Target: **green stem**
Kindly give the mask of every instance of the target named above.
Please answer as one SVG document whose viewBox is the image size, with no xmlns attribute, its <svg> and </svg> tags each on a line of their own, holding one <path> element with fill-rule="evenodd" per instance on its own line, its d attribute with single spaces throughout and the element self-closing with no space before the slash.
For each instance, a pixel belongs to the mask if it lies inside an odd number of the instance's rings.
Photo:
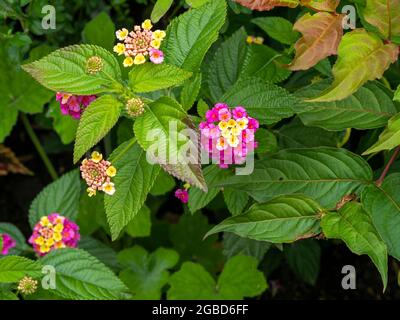
<svg viewBox="0 0 400 320">
<path fill-rule="evenodd" d="M 114 163 L 128 151 L 136 142 L 136 138 L 133 138 L 131 142 L 126 146 L 124 150 L 121 150 L 123 151 L 119 153 L 116 157 L 112 159 L 112 163 L 113 161 Z"/>
<path fill-rule="evenodd" d="M 39 155 L 44 163 L 46 167 L 48 172 L 52 178 L 53 180 L 57 180 L 58 178 L 57 172 L 51 162 L 42 146 L 29 121 L 28 117 L 23 113 L 21 113 L 21 119 L 29 136 L 37 151 Z"/>
</svg>

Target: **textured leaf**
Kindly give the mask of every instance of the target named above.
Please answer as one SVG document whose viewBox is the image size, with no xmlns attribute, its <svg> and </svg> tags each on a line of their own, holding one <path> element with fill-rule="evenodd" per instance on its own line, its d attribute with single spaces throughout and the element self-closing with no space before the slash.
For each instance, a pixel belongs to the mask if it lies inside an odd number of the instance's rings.
<svg viewBox="0 0 400 320">
<path fill-rule="evenodd" d="M 266 201 L 279 195 L 301 193 L 312 197 L 323 206 L 329 208 L 334 208 L 341 197 L 361 188 L 373 181 L 372 172 L 367 162 L 359 156 L 343 149 L 321 147 L 321 148 L 283 150 L 260 161 L 256 161 L 254 172 L 247 176 L 234 176 L 221 183 L 222 187 L 230 187 L 247 192 L 251 196 L 259 202 Z"/>
<path fill-rule="evenodd" d="M 217 39 L 219 30 L 225 22 L 226 10 L 226 4 L 224 0 L 213 0 L 198 8 L 190 10 L 174 19 L 169 25 L 167 31 L 167 36 L 165 40 L 166 45 L 164 46 L 166 57 L 166 63 L 175 65 L 184 69 L 197 72 L 206 53 L 211 46 Z"/>
<path fill-rule="evenodd" d="M 322 102 L 312 102 L 300 103 L 294 106 L 294 109 L 299 115 L 304 124 L 310 126 L 316 126 L 330 130 L 342 130 L 348 128 L 365 129 L 369 129 L 381 127 L 385 125 L 389 119 L 400 111 L 400 106 L 392 101 L 392 95 L 389 90 L 377 82 L 369 82 L 362 87 L 350 96 L 340 101 Z M 329 86 L 330 80 L 323 80 L 299 90 L 295 94 L 298 98 L 303 99 L 310 98 L 319 94 L 325 90 Z"/>
<path fill-rule="evenodd" d="M 185 0 L 186 3 L 190 6 L 194 8 L 197 8 L 203 5 L 208 2 L 210 1 L 208 0 Z"/>
<path fill-rule="evenodd" d="M 157 2 L 155 4 L 151 13 L 151 19 L 153 23 L 157 23 L 166 13 L 169 9 L 173 3 L 173 0 L 157 0 Z"/>
<path fill-rule="evenodd" d="M 340 0 L 300 0 L 301 4 L 301 5 L 306 6 L 316 11 L 322 11 L 335 12 L 340 2 Z"/>
<path fill-rule="evenodd" d="M 256 78 L 241 79 L 227 92 L 221 100 L 232 106 L 240 105 L 245 107 L 250 115 L 262 123 L 267 124 L 271 124 L 279 121 L 284 118 L 287 118 L 293 115 L 292 107 L 296 102 L 295 98 L 284 89 L 275 85 Z"/>
<path fill-rule="evenodd" d="M 76 221 L 79 226 L 81 235 L 89 235 L 96 231 L 100 226 L 97 220 L 95 219 L 97 215 L 101 214 L 105 216 L 104 205 L 104 196 L 102 193 L 98 193 L 95 197 L 89 197 L 86 191 L 81 196 L 79 204 L 79 213 L 77 217 Z"/>
<path fill-rule="evenodd" d="M 288 67 L 291 70 L 306 70 L 312 67 L 320 61 L 329 56 L 337 54 L 337 49 L 343 35 L 342 22 L 343 16 L 341 15 L 324 12 L 319 12 L 313 15 L 307 13 L 300 18 L 294 25 L 294 30 L 301 32 L 303 36 L 295 43 L 296 54 L 294 59 Z"/>
<path fill-rule="evenodd" d="M 13 292 L 9 291 L 1 290 L 0 288 L 0 300 L 19 300 L 17 294 L 16 296 Z"/>
<path fill-rule="evenodd" d="M 159 166 L 152 165 L 147 161 L 145 151 L 137 144 L 132 144 L 136 141 L 132 140 L 124 143 L 117 148 L 111 155 L 109 159 L 117 169 L 117 174 L 113 179 L 116 190 L 115 194 L 111 196 L 105 195 L 105 206 L 107 218 L 110 227 L 113 241 L 117 238 L 121 231 L 136 215 L 142 207 L 153 184 L 159 172 Z"/>
<path fill-rule="evenodd" d="M 118 255 L 118 259 L 125 269 L 120 272 L 120 277 L 126 284 L 134 295 L 133 299 L 142 300 L 155 300 L 161 298 L 161 289 L 167 284 L 169 277 L 168 269 L 173 268 L 177 263 L 179 259 L 179 255 L 174 250 L 162 248 L 158 248 L 155 252 L 149 254 L 146 250 L 139 246 L 135 246 L 131 248 L 123 250 Z"/>
<path fill-rule="evenodd" d="M 247 297 L 253 297 L 262 293 L 267 287 L 263 273 L 257 270 L 258 259 L 252 257 L 239 255 L 230 259 L 226 264 L 223 271 L 220 275 L 217 284 L 212 277 L 201 265 L 190 262 L 185 262 L 179 271 L 172 275 L 169 282 L 171 286 L 167 294 L 168 300 L 238 300 Z"/>
<path fill-rule="evenodd" d="M 112 50 L 115 40 L 115 27 L 113 22 L 107 13 L 103 12 L 99 14 L 87 23 L 86 24 L 82 32 L 82 36 L 85 43 L 96 45 L 100 46 L 110 51 Z"/>
<path fill-rule="evenodd" d="M 111 248 L 102 242 L 96 239 L 89 236 L 83 236 L 79 242 L 79 248 L 84 250 L 96 258 L 107 266 L 114 270 L 119 267 L 117 259 L 117 255 L 115 251 Z"/>
<path fill-rule="evenodd" d="M 146 237 L 150 236 L 151 232 L 152 221 L 151 220 L 151 212 L 149 208 L 145 205 L 139 210 L 139 211 L 133 219 L 127 225 L 125 230 L 128 235 L 132 237 Z"/>
<path fill-rule="evenodd" d="M 293 24 L 288 20 L 284 18 L 280 17 L 259 17 L 251 20 L 251 22 L 255 24 L 259 27 L 265 32 L 272 38 L 284 44 L 290 45 L 296 42 L 300 34 L 293 29 Z"/>
<path fill-rule="evenodd" d="M 92 94 L 96 94 L 109 91 L 117 87 L 116 81 L 121 79 L 121 71 L 117 60 L 110 52 L 100 47 L 93 45 L 74 45 L 57 50 L 43 58 L 37 61 L 22 66 L 24 70 L 31 74 L 39 83 L 51 90 L 83 95 Z M 103 66 L 101 71 L 91 74 L 86 72 L 87 59 L 96 56 L 102 59 Z"/>
<path fill-rule="evenodd" d="M 102 139 L 116 123 L 119 117 L 121 111 L 122 103 L 113 96 L 109 95 L 105 95 L 98 98 L 87 107 L 84 112 L 78 126 L 74 150 L 74 163 L 78 162 L 79 160 L 85 153 Z"/>
<path fill-rule="evenodd" d="M 395 91 L 393 100 L 400 102 L 400 84 L 397 88 L 397 90 Z"/>
<path fill-rule="evenodd" d="M 400 185 L 400 173 L 395 173 L 387 176 L 381 187 L 374 185 L 372 185 L 365 189 L 362 195 L 362 202 L 365 209 L 371 217 L 372 221 L 380 236 L 384 241 L 387 246 L 389 254 L 399 260 L 400 260 L 400 234 L 398 230 L 400 223 L 400 199 L 398 190 Z"/>
<path fill-rule="evenodd" d="M 228 188 L 224 188 L 223 192 L 224 198 L 226 204 L 228 209 L 232 215 L 237 215 L 241 213 L 243 213 L 242 212 L 246 206 L 249 200 L 249 198 L 248 194 L 239 190 Z"/>
<path fill-rule="evenodd" d="M 170 191 L 175 187 L 176 183 L 173 177 L 169 175 L 169 174 L 162 170 L 160 170 L 159 175 L 158 175 L 152 188 L 149 193 L 155 196 L 160 195 L 162 195 Z"/>
<path fill-rule="evenodd" d="M 332 70 L 335 79 L 331 86 L 328 88 L 317 97 L 308 101 L 332 101 L 344 99 L 359 89 L 363 84 L 369 80 L 374 80 L 381 77 L 384 71 L 388 69 L 391 63 L 395 62 L 398 57 L 398 48 L 393 44 L 384 44 L 380 38 L 373 34 L 368 32 L 363 29 L 357 29 L 344 35 L 338 49 L 338 58 Z"/>
<path fill-rule="evenodd" d="M 262 128 L 258 128 L 256 132 L 255 137 L 256 140 L 258 145 L 257 146 L 255 153 L 260 155 L 264 155 L 268 153 L 273 153 L 277 151 L 278 151 L 278 145 L 276 136 L 270 131 L 266 129 Z"/>
<path fill-rule="evenodd" d="M 8 283 L 17 282 L 25 276 L 30 276 L 34 278 L 38 278 L 42 275 L 41 272 L 42 266 L 39 262 L 28 259 L 24 257 L 14 256 L 7 256 L 0 259 L 0 283 Z"/>
<path fill-rule="evenodd" d="M 365 155 L 378 152 L 384 150 L 390 150 L 400 145 L 400 112 L 398 114 L 389 119 L 387 127 L 380 135 L 378 141 L 362 154 Z"/>
<path fill-rule="evenodd" d="M 160 64 L 144 63 L 146 64 L 138 65 L 133 67 L 129 74 L 129 84 L 131 88 L 134 92 L 149 92 L 158 90 L 178 85 L 185 81 L 187 79 L 191 77 L 192 73 L 171 65 L 164 64 Z"/>
<path fill-rule="evenodd" d="M 366 213 L 361 204 L 353 202 L 349 202 L 336 213 L 331 213 L 327 214 L 322 217 L 321 226 L 325 236 L 328 238 L 342 239 L 352 252 L 359 255 L 366 254 L 369 256 L 379 271 L 381 275 L 384 287 L 386 289 L 387 281 L 387 273 L 388 269 L 387 260 L 387 248 L 385 244 L 382 240 L 374 226 L 370 216 Z"/>
<path fill-rule="evenodd" d="M 206 236 L 221 232 L 231 232 L 243 237 L 261 241 L 266 241 L 274 243 L 289 243 L 302 238 L 314 236 L 320 232 L 319 221 L 322 209 L 315 201 L 307 197 L 300 195 L 292 195 L 288 196 L 283 196 L 275 198 L 265 203 L 255 204 L 242 214 L 228 218 L 210 230 Z"/>
<path fill-rule="evenodd" d="M 214 102 L 218 102 L 227 90 L 228 90 L 233 86 L 239 77 L 245 61 L 247 51 L 246 40 L 246 33 L 243 27 L 238 30 L 232 36 L 222 43 L 216 52 L 208 67 L 207 74 L 207 84 L 212 98 Z"/>
<path fill-rule="evenodd" d="M 176 101 L 166 97 L 163 97 L 150 104 L 143 116 L 139 117 L 135 122 L 134 127 L 134 131 L 137 138 L 142 147 L 147 151 L 147 155 L 153 161 L 160 164 L 162 168 L 182 181 L 186 181 L 204 191 L 208 190 L 202 173 L 199 159 L 200 151 L 195 154 L 194 150 L 199 150 L 197 145 L 186 135 L 184 130 L 192 127 L 188 120 L 187 115 Z M 194 151 L 186 155 L 186 149 Z M 151 148 L 152 154 L 149 153 L 149 148 Z M 157 146 L 157 150 L 153 149 Z"/>
<path fill-rule="evenodd" d="M 258 241 L 246 238 L 240 237 L 232 233 L 226 232 L 223 236 L 223 245 L 224 249 L 223 250 L 224 256 L 228 259 L 232 258 L 232 257 L 240 254 L 254 257 L 261 261 L 266 253 L 269 249 L 271 247 L 271 243 L 263 241 Z"/>
<path fill-rule="evenodd" d="M 7 105 L 1 105 L 0 108 L 0 143 L 4 141 L 7 136 L 11 133 L 12 129 L 16 123 L 17 121 L 18 114 L 18 110 L 11 108 Z"/>
<path fill-rule="evenodd" d="M 13 249 L 12 247 L 9 251 L 9 254 L 13 255 L 17 255 L 19 254 L 28 248 L 25 237 L 22 233 L 17 227 L 12 224 L 8 223 L 0 223 L 0 234 L 8 234 L 12 239 L 16 241 L 16 245 Z"/>
<path fill-rule="evenodd" d="M 31 205 L 29 211 L 29 222 L 32 228 L 39 221 L 42 216 L 46 216 L 52 213 L 57 213 L 70 219 L 75 220 L 78 214 L 79 205 L 80 187 L 81 187 L 78 170 L 74 170 L 65 174 L 57 180 L 47 186 L 36 196 Z"/>
<path fill-rule="evenodd" d="M 185 82 L 181 92 L 180 100 L 181 102 L 182 108 L 186 111 L 190 110 L 195 102 L 199 94 L 201 88 L 202 82 L 202 75 L 201 73 L 197 73 L 190 78 Z"/>
<path fill-rule="evenodd" d="M 276 7 L 285 7 L 294 8 L 298 6 L 299 4 L 299 0 L 234 0 L 238 3 L 252 10 L 265 11 L 267 11 L 272 9 Z"/>
</svg>

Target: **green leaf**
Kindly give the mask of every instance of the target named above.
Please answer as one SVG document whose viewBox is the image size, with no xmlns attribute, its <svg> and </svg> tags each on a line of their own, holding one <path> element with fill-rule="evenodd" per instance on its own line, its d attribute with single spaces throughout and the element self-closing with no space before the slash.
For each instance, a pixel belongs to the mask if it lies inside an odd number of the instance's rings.
<svg viewBox="0 0 400 320">
<path fill-rule="evenodd" d="M 12 247 L 9 251 L 9 254 L 13 255 L 17 255 L 26 250 L 29 248 L 26 242 L 25 236 L 22 233 L 17 227 L 10 223 L 7 223 L 3 222 L 5 223 L 0 223 L 0 234 L 8 234 L 12 239 L 16 241 L 16 245 L 13 249 Z M 1 235 L 0 239 L 2 239 Z M 0 247 L 1 249 L 1 244 Z"/>
<path fill-rule="evenodd" d="M 153 23 L 157 23 L 167 12 L 170 8 L 173 3 L 173 0 L 157 0 L 157 2 L 155 4 L 151 13 L 151 19 Z"/>
<path fill-rule="evenodd" d="M 18 114 L 18 110 L 11 108 L 7 105 L 0 104 L 0 143 L 4 142 L 5 138 L 11 133 L 12 129 L 16 123 L 17 121 Z"/>
<path fill-rule="evenodd" d="M 232 233 L 226 232 L 223 236 L 223 252 L 224 256 L 228 259 L 240 254 L 254 257 L 261 261 L 266 253 L 269 249 L 271 247 L 271 243 L 263 241 L 258 241 L 246 238 L 240 237 Z"/>
<path fill-rule="evenodd" d="M 25 276 L 30 276 L 34 278 L 39 278 L 42 274 L 41 272 L 42 266 L 39 262 L 28 259 L 24 257 L 14 256 L 7 256 L 0 259 L 0 283 L 8 283 L 17 282 Z"/>
<path fill-rule="evenodd" d="M 246 192 L 259 202 L 267 201 L 279 195 L 301 193 L 313 198 L 326 208 L 334 208 L 341 197 L 357 190 L 372 182 L 373 176 L 371 169 L 366 161 L 361 157 L 343 149 L 323 147 L 319 148 L 283 150 L 260 161 L 256 161 L 254 172 L 247 176 L 234 176 L 227 179 L 221 186 L 234 188 Z"/>
<path fill-rule="evenodd" d="M 250 238 L 250 239 L 275 243 L 289 243 L 304 238 L 315 236 L 320 230 L 319 221 L 322 210 L 321 206 L 311 199 L 301 195 L 289 195 L 275 198 L 265 203 L 255 204 L 242 214 L 228 218 L 210 230 L 206 236 L 222 232 L 232 232 L 242 237 Z"/>
<path fill-rule="evenodd" d="M 133 67 L 129 74 L 129 84 L 131 89 L 135 92 L 149 92 L 167 88 L 178 85 L 186 80 L 191 77 L 192 73 L 181 69 L 172 65 L 162 64 L 144 63 L 146 64 L 138 65 Z"/>
<path fill-rule="evenodd" d="M 145 151 L 137 144 L 135 144 L 135 140 L 131 140 L 122 144 L 113 152 L 109 158 L 117 170 L 117 174 L 114 178 L 116 192 L 111 196 L 105 195 L 105 206 L 107 218 L 111 231 L 112 239 L 115 240 L 123 229 L 136 215 L 142 207 L 153 184 L 160 170 L 159 166 L 152 165 L 147 161 Z"/>
<path fill-rule="evenodd" d="M 262 293 L 268 287 L 263 273 L 257 270 L 258 260 L 252 257 L 239 255 L 232 258 L 227 262 L 219 278 L 217 284 L 212 277 L 201 265 L 190 262 L 185 262 L 179 271 L 172 275 L 169 282 L 171 286 L 167 294 L 167 300 L 240 300 L 246 297 L 254 297 Z"/>
<path fill-rule="evenodd" d="M 29 222 L 32 228 L 37 224 L 42 216 L 46 216 L 52 213 L 57 213 L 69 219 L 75 220 L 78 214 L 79 205 L 80 187 L 81 188 L 78 170 L 74 170 L 65 174 L 57 180 L 47 186 L 36 196 L 31 205 L 29 211 Z"/>
<path fill-rule="evenodd" d="M 276 136 L 270 131 L 266 129 L 262 128 L 258 128 L 255 134 L 255 139 L 257 142 L 257 147 L 255 150 L 256 154 L 263 155 L 261 154 L 273 153 L 277 151 L 278 151 L 278 144 Z"/>
<path fill-rule="evenodd" d="M 173 268 L 177 263 L 179 259 L 179 255 L 174 250 L 162 248 L 158 248 L 155 252 L 149 254 L 146 250 L 139 246 L 135 246 L 131 248 L 121 251 L 118 255 L 118 259 L 125 269 L 121 271 L 119 276 L 126 284 L 134 295 L 133 299 L 142 300 L 156 300 L 161 298 L 161 289 L 167 284 L 169 277 L 168 269 Z"/>
<path fill-rule="evenodd" d="M 152 226 L 151 217 L 151 212 L 149 208 L 145 205 L 139 210 L 139 211 L 133 219 L 127 225 L 125 230 L 128 235 L 132 237 L 146 237 L 150 236 L 151 232 L 151 224 Z"/>
<path fill-rule="evenodd" d="M 113 22 L 106 12 L 102 12 L 87 23 L 86 24 L 82 32 L 82 37 L 85 43 L 97 45 L 111 51 L 113 47 L 115 40 L 115 27 Z"/>
<path fill-rule="evenodd" d="M 180 99 L 181 97 L 181 101 L 182 107 L 185 111 L 191 109 L 197 98 L 200 91 L 201 86 L 202 82 L 202 75 L 201 73 L 197 73 L 191 78 L 186 81 L 182 89 Z"/>
<path fill-rule="evenodd" d="M 0 288 L 0 300 L 19 300 L 17 294 L 16 296 L 13 292 L 9 291 L 1 290 Z"/>
<path fill-rule="evenodd" d="M 22 66 L 24 70 L 31 74 L 39 83 L 51 90 L 71 93 L 81 95 L 96 94 L 119 89 L 121 85 L 117 83 L 121 78 L 121 71 L 117 60 L 110 52 L 98 46 L 92 45 L 74 45 L 57 50 L 43 58 L 37 61 Z M 87 60 L 94 56 L 101 58 L 103 65 L 101 71 L 93 74 L 87 73 Z"/>
<path fill-rule="evenodd" d="M 192 261 L 200 263 L 208 270 L 213 271 L 217 270 L 218 267 L 222 260 L 222 253 L 220 248 L 216 247 L 217 236 L 213 236 L 204 240 L 202 239 L 211 226 L 209 225 L 206 217 L 200 213 L 193 215 L 186 214 L 181 217 L 178 224 L 171 225 L 169 235 L 171 241 L 174 247 L 180 255 L 182 261 Z"/>
<path fill-rule="evenodd" d="M 299 37 L 299 33 L 293 30 L 293 24 L 289 21 L 284 18 L 280 17 L 260 17 L 251 20 L 251 22 L 255 24 L 259 27 L 272 38 L 284 44 L 291 45 L 295 43 Z"/>
<path fill-rule="evenodd" d="M 400 199 L 398 191 L 400 184 L 400 173 L 395 173 L 386 177 L 386 178 L 381 186 L 371 185 L 365 189 L 362 195 L 362 203 L 365 209 L 371 217 L 374 225 L 380 236 L 387 246 L 389 254 L 399 260 L 400 260 L 400 235 L 398 231 L 398 226 L 400 223 Z"/>
<path fill-rule="evenodd" d="M 285 247 L 285 251 L 284 252 L 289 265 L 289 266 L 298 277 L 307 283 L 314 286 L 319 275 L 320 263 L 321 250 L 319 244 L 314 240 L 310 239 L 306 239 L 301 241 L 298 241 Z"/>
<path fill-rule="evenodd" d="M 226 204 L 228 209 L 232 215 L 237 215 L 241 213 L 242 213 L 248 202 L 249 198 L 248 194 L 239 190 L 234 189 L 230 188 L 224 188 L 223 192 L 224 198 Z"/>
<path fill-rule="evenodd" d="M 393 100 L 396 101 L 400 102 L 400 84 L 397 88 L 397 89 L 394 94 Z"/>
<path fill-rule="evenodd" d="M 109 95 L 105 95 L 98 98 L 89 105 L 85 110 L 79 123 L 74 149 L 74 163 L 78 162 L 81 157 L 91 148 L 96 144 L 108 133 L 118 120 L 122 107 L 122 103 L 113 96 Z"/>
<path fill-rule="evenodd" d="M 169 174 L 162 170 L 160 170 L 159 175 L 158 175 L 152 188 L 149 193 L 155 196 L 162 195 L 170 191 L 174 188 L 176 184 L 174 178 L 169 175 Z"/>
<path fill-rule="evenodd" d="M 112 271 L 90 254 L 83 250 L 77 249 L 63 248 L 51 252 L 39 260 L 44 265 L 51 265 L 57 270 L 55 275 L 57 284 L 56 289 L 48 289 L 53 293 L 67 299 L 90 300 L 114 300 L 128 298 L 128 290 L 125 286 Z"/>
<path fill-rule="evenodd" d="M 207 104 L 204 100 L 200 99 L 197 104 L 197 112 L 198 114 L 201 118 L 205 118 L 205 115 L 208 110 L 209 110 L 209 106 Z"/>
<path fill-rule="evenodd" d="M 79 242 L 79 248 L 84 250 L 96 258 L 107 266 L 114 270 L 118 269 L 119 265 L 117 259 L 117 255 L 115 251 L 107 245 L 100 241 L 96 239 L 89 236 L 83 236 Z"/>
<path fill-rule="evenodd" d="M 374 144 L 367 150 L 362 154 L 365 155 L 378 152 L 384 150 L 390 150 L 400 145 L 400 113 L 399 113 L 389 119 L 388 124 L 384 131 L 380 135 L 378 141 Z"/>
<path fill-rule="evenodd" d="M 324 235 L 328 238 L 340 239 L 343 240 L 352 252 L 359 255 L 366 254 L 369 256 L 381 274 L 384 288 L 385 290 L 387 283 L 387 275 L 388 267 L 387 262 L 387 248 L 385 244 L 382 240 L 374 226 L 371 218 L 365 211 L 360 203 L 353 202 L 349 202 L 336 213 L 330 213 L 322 216 L 321 225 Z"/>
<path fill-rule="evenodd" d="M 79 121 L 69 116 L 64 115 L 61 113 L 59 101 L 53 100 L 50 104 L 49 110 L 49 114 L 53 119 L 53 127 L 59 136 L 63 144 L 69 144 L 75 140 L 76 132 L 78 127 Z"/>
<path fill-rule="evenodd" d="M 201 6 L 210 1 L 211 0 L 185 0 L 186 3 L 190 6 L 194 8 L 197 8 Z"/>
<path fill-rule="evenodd" d="M 240 28 L 229 38 L 221 44 L 210 63 L 209 63 L 206 77 L 207 84 L 210 91 L 211 97 L 214 102 L 218 102 L 227 90 L 228 90 L 233 86 L 239 77 L 243 67 L 247 53 L 246 38 L 246 33 L 244 28 Z"/>
<path fill-rule="evenodd" d="M 164 46 L 166 57 L 166 63 L 175 65 L 189 71 L 197 71 L 206 53 L 211 46 L 217 39 L 219 30 L 225 22 L 226 12 L 226 4 L 224 0 L 214 0 L 198 8 L 188 11 L 172 20 L 167 29 L 167 36 L 165 41 L 166 45 Z"/>
<path fill-rule="evenodd" d="M 317 97 L 307 100 L 312 102 L 333 101 L 344 99 L 355 92 L 365 83 L 369 80 L 373 80 L 381 78 L 385 70 L 389 68 L 390 64 L 396 61 L 398 56 L 398 47 L 392 43 L 384 44 L 379 37 L 362 29 L 356 29 L 345 34 L 340 42 L 338 50 L 338 58 L 332 70 L 335 79 L 331 86 L 325 90 Z"/>
<path fill-rule="evenodd" d="M 134 128 L 135 135 L 141 145 L 147 152 L 147 156 L 154 162 L 159 163 L 164 170 L 181 180 L 186 181 L 195 186 L 205 191 L 207 187 L 204 180 L 199 159 L 200 153 L 191 152 L 188 156 L 185 150 L 198 150 L 198 146 L 186 135 L 184 130 L 190 128 L 194 128 L 181 106 L 173 99 L 167 97 L 163 97 L 149 104 L 146 109 L 145 113 L 135 121 Z"/>
<path fill-rule="evenodd" d="M 79 204 L 79 212 L 76 221 L 80 229 L 80 235 L 89 235 L 96 231 L 100 226 L 97 220 L 93 218 L 98 214 L 102 212 L 105 216 L 104 207 L 104 198 L 103 194 L 99 193 L 94 197 L 89 197 L 86 191 L 81 196 Z"/>
<path fill-rule="evenodd" d="M 293 115 L 292 107 L 296 102 L 295 98 L 284 89 L 275 85 L 256 78 L 240 79 L 223 97 L 221 100 L 232 106 L 240 105 L 246 108 L 250 116 L 254 117 L 263 124 L 271 124 Z"/>
<path fill-rule="evenodd" d="M 377 82 L 371 82 L 366 84 L 350 96 L 340 101 L 324 102 L 311 102 L 299 103 L 294 106 L 294 110 L 305 124 L 309 126 L 316 126 L 324 128 L 328 130 L 342 130 L 348 128 L 365 129 L 369 129 L 381 127 L 387 123 L 388 119 L 400 111 L 399 105 L 392 101 L 392 95 L 389 90 Z M 324 91 L 329 86 L 330 80 L 323 80 L 297 91 L 296 96 L 301 99 L 307 99 L 317 95 Z"/>
</svg>

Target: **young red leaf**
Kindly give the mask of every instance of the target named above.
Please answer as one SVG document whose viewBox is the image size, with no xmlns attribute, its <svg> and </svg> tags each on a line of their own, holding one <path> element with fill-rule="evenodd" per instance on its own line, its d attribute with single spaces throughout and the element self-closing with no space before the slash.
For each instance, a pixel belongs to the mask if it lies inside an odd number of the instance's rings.
<svg viewBox="0 0 400 320">
<path fill-rule="evenodd" d="M 301 4 L 302 5 L 317 11 L 322 11 L 335 12 L 340 0 L 300 0 Z"/>
<path fill-rule="evenodd" d="M 236 2 L 252 10 L 267 11 L 272 9 L 276 7 L 287 7 L 294 8 L 298 6 L 300 2 L 298 1 L 300 0 L 236 0 Z"/>
</svg>

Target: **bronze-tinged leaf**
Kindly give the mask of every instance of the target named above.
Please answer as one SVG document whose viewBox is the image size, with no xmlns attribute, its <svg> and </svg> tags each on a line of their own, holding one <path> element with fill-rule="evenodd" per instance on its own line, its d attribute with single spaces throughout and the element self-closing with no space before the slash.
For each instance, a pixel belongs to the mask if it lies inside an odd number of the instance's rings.
<svg viewBox="0 0 400 320">
<path fill-rule="evenodd" d="M 300 1 L 298 0 L 234 0 L 238 3 L 252 10 L 264 11 L 268 11 L 276 7 L 288 7 L 293 8 L 297 7 L 300 3 Z"/>
<path fill-rule="evenodd" d="M 340 1 L 341 0 L 300 0 L 301 4 L 302 5 L 314 10 L 319 11 L 335 12 L 338 5 L 339 5 Z"/>
<path fill-rule="evenodd" d="M 8 174 L 9 173 L 16 173 L 20 174 L 31 175 L 33 174 L 29 169 L 24 166 L 11 149 L 3 145 L 0 145 L 0 176 L 4 176 Z"/>
<path fill-rule="evenodd" d="M 337 54 L 337 49 L 342 38 L 343 34 L 342 23 L 343 15 L 325 12 L 320 12 L 313 15 L 308 13 L 301 17 L 294 25 L 293 29 L 302 33 L 303 36 L 295 43 L 296 54 L 294 59 L 291 64 L 287 68 L 294 71 L 299 70 L 306 70 L 312 67 L 328 56 Z"/>
</svg>

